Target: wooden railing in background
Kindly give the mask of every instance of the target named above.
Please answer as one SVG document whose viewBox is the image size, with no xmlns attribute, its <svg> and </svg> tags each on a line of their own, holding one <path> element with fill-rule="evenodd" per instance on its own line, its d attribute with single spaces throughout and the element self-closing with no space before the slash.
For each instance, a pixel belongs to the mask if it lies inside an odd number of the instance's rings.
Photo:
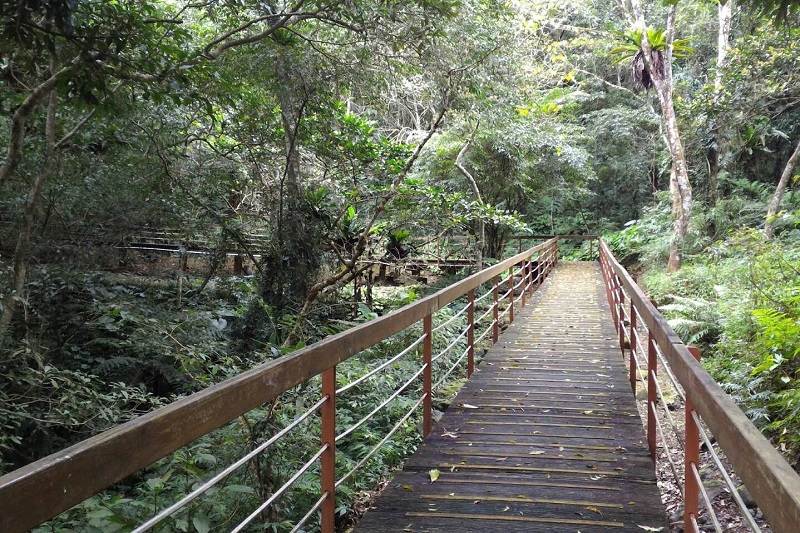
<svg viewBox="0 0 800 533">
<path fill-rule="evenodd" d="M 658 439 L 664 439 L 661 416 L 674 426 L 659 383 L 659 362 L 667 377 L 664 384 L 672 382 L 678 395 L 685 400 L 685 424 L 683 432 L 683 468 L 676 466 L 670 454 L 670 446 L 664 441 L 661 451 L 671 465 L 678 482 L 683 481 L 685 531 L 699 531 L 698 514 L 702 495 L 708 516 L 717 531 L 722 531 L 699 473 L 701 440 L 727 484 L 731 497 L 740 509 L 745 522 L 755 531 L 760 531 L 738 493 L 738 488 L 726 471 L 717 449 L 718 445 L 761 509 L 773 531 L 781 533 L 795 533 L 800 531 L 800 477 L 699 363 L 699 351 L 684 344 L 628 273 L 618 262 L 606 243 L 600 239 L 600 261 L 609 302 L 623 356 L 629 354 L 631 384 L 635 393 L 639 382 L 647 391 L 647 439 L 655 460 Z M 643 370 L 648 375 L 637 380 Z M 713 437 L 703 428 L 708 428 Z"/>
<path fill-rule="evenodd" d="M 335 490 L 353 471 L 336 481 L 334 468 L 336 441 L 350 434 L 363 420 L 337 434 L 335 396 L 388 366 L 392 359 L 347 385 L 336 389 L 336 365 L 366 349 L 422 321 L 423 335 L 397 356 L 411 353 L 421 342 L 423 353 L 419 371 L 387 400 L 367 417 L 372 416 L 419 377 L 423 379 L 423 395 L 392 431 L 396 431 L 420 404 L 423 408 L 423 432 L 426 436 L 431 430 L 432 392 L 466 358 L 466 374 L 471 374 L 474 368 L 475 344 L 485 338 L 496 342 L 499 337 L 501 316 L 507 312 L 509 322 L 513 321 L 515 304 L 524 305 L 527 294 L 538 287 L 557 262 L 557 239 L 552 239 L 405 307 L 278 359 L 269 362 L 21 468 L 0 478 L 0 531 L 4 533 L 24 532 L 45 522 L 93 495 L 255 408 L 273 400 L 286 391 L 317 376 L 322 375 L 321 397 L 317 403 L 280 432 L 220 472 L 193 492 L 138 527 L 135 531 L 145 531 L 184 506 L 267 448 L 301 422 L 319 413 L 322 423 L 320 448 L 289 481 L 232 531 L 241 530 L 316 462 L 320 461 L 320 498 L 303 520 L 320 510 L 323 533 L 332 533 L 334 528 Z M 433 313 L 465 296 L 468 304 L 456 314 L 467 313 L 467 348 L 436 385 L 432 382 L 432 362 L 454 346 L 454 342 L 436 356 L 432 355 Z M 487 300 L 488 310 L 480 317 L 475 317 L 476 302 Z M 490 325 L 478 335 L 474 326 L 482 321 Z M 488 284 L 490 289 L 478 296 L 476 290 Z"/>
</svg>

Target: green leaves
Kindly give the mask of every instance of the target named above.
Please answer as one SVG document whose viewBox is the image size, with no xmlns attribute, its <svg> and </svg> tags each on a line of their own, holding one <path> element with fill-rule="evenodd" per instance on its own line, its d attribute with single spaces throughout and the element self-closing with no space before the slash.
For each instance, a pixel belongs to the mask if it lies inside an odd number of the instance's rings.
<svg viewBox="0 0 800 533">
<path fill-rule="evenodd" d="M 198 513 L 192 518 L 192 523 L 197 533 L 209 533 L 211 530 L 211 523 L 208 516 L 202 513 Z"/>
<path fill-rule="evenodd" d="M 632 58 L 642 49 L 642 41 L 645 35 L 642 29 L 636 29 L 623 32 L 617 32 L 615 35 L 625 43 L 610 50 L 610 54 L 618 56 L 618 62 Z M 667 47 L 666 35 L 663 28 L 647 28 L 647 40 L 651 48 L 655 52 L 662 52 L 666 51 Z M 684 58 L 691 55 L 695 52 L 689 45 L 691 39 L 675 39 L 672 44 L 672 53 L 674 58 Z"/>
</svg>

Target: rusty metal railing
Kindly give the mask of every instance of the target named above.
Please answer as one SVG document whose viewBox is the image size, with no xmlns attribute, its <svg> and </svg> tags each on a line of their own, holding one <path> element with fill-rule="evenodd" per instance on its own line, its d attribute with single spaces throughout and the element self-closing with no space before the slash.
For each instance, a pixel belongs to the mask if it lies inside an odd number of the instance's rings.
<svg viewBox="0 0 800 533">
<path fill-rule="evenodd" d="M 311 420 L 321 420 L 321 442 L 285 482 L 231 529 L 237 533 L 259 518 L 300 479 L 319 469 L 319 498 L 304 515 L 294 526 L 295 532 L 319 512 L 322 532 L 334 532 L 336 488 L 346 482 L 422 406 L 422 434 L 427 437 L 432 425 L 432 397 L 437 386 L 466 363 L 466 376 L 474 372 L 476 344 L 486 339 L 497 342 L 503 317 L 513 322 L 516 309 L 525 304 L 527 297 L 546 277 L 558 261 L 557 239 L 551 239 L 403 308 L 248 371 L 0 477 L 0 532 L 9 533 L 28 531 L 164 457 L 303 383 L 321 376 L 320 398 L 310 408 L 298 413 L 288 425 L 166 507 L 154 510 L 151 516 L 136 526 L 136 533 L 148 531 L 208 493 L 233 474 Z M 336 397 L 345 397 L 351 389 L 366 384 L 401 358 L 416 357 L 422 349 L 418 369 L 365 417 L 347 427 L 337 427 Z M 348 472 L 336 479 L 336 444 L 351 436 L 372 417 L 400 397 L 414 394 L 421 379 L 421 393 L 390 431 Z M 336 366 L 400 332 L 420 327 L 422 331 L 407 347 L 354 380 L 337 388 Z M 450 310 L 457 318 L 466 314 L 466 329 L 434 356 L 438 330 L 448 323 L 446 318 L 434 328 L 435 313 L 460 304 L 465 296 L 467 301 L 460 309 Z"/>
<path fill-rule="evenodd" d="M 600 239 L 600 260 L 607 296 L 623 356 L 629 358 L 631 386 L 635 394 L 640 387 L 647 395 L 647 440 L 654 462 L 657 455 L 667 462 L 683 495 L 684 505 L 684 530 L 699 532 L 698 520 L 703 502 L 703 511 L 716 531 L 723 531 L 700 475 L 700 444 L 704 444 L 712 464 L 718 469 L 732 500 L 741 512 L 743 521 L 754 531 L 761 531 L 739 494 L 738 489 L 725 465 L 724 456 L 744 483 L 763 512 L 773 531 L 789 533 L 800 531 L 800 477 L 764 437 L 733 401 L 701 366 L 699 351 L 683 344 L 656 308 L 616 259 L 606 243 Z M 683 404 L 685 419 L 677 421 L 665 399 L 665 390 L 670 386 Z"/>
</svg>

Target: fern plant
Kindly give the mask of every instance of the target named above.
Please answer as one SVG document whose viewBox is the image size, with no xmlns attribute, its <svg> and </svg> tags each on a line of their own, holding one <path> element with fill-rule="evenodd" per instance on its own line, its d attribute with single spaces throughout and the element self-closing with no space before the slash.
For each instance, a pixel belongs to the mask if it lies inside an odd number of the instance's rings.
<svg viewBox="0 0 800 533">
<path fill-rule="evenodd" d="M 700 344 L 709 345 L 715 341 L 724 328 L 724 319 L 716 302 L 703 299 L 671 295 L 672 303 L 660 307 L 661 311 L 666 313 L 670 325 L 686 344 Z"/>
<path fill-rule="evenodd" d="M 624 43 L 611 50 L 611 54 L 619 57 L 618 62 L 631 59 L 631 67 L 637 87 L 640 87 L 646 91 L 653 87 L 653 83 L 650 72 L 646 67 L 644 54 L 642 46 L 645 35 L 643 29 L 637 29 L 617 34 Z M 665 72 L 665 53 L 668 48 L 668 44 L 665 32 L 662 28 L 648 28 L 646 35 L 651 50 L 650 67 L 659 72 Z M 689 39 L 675 39 L 672 43 L 672 54 L 673 58 L 685 57 L 693 53 L 692 48 L 688 45 Z"/>
</svg>

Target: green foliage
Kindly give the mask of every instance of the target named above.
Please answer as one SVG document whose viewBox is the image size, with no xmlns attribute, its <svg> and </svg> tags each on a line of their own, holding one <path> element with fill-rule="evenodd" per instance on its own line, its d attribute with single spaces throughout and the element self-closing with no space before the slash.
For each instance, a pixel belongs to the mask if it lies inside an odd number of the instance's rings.
<svg viewBox="0 0 800 533">
<path fill-rule="evenodd" d="M 787 233 L 786 240 L 766 242 L 759 231 L 744 228 L 729 234 L 709 247 L 704 255 L 688 261 L 678 273 L 664 274 L 658 269 L 647 269 L 642 281 L 685 343 L 700 345 L 704 354 L 703 363 L 766 434 L 776 442 L 794 464 L 800 459 L 800 442 L 796 437 L 800 428 L 800 410 L 798 404 L 800 369 L 800 258 L 795 237 Z M 633 254 L 648 247 L 646 241 L 637 240 L 628 228 L 616 236 L 617 242 L 629 247 Z"/>
<path fill-rule="evenodd" d="M 633 58 L 642 48 L 642 41 L 644 37 L 644 31 L 641 29 L 635 29 L 620 33 L 617 33 L 617 37 L 625 43 L 612 49 L 610 53 L 617 56 L 619 62 Z M 666 34 L 662 28 L 647 28 L 647 42 L 650 44 L 651 50 L 663 53 L 667 47 Z M 690 39 L 675 39 L 672 44 L 672 53 L 674 58 L 684 58 L 694 53 L 694 51 L 688 44 Z"/>
<path fill-rule="evenodd" d="M 34 270 L 29 288 L 27 329 L 22 341 L 6 354 L 0 385 L 2 404 L 15 407 L 6 420 L 16 431 L 4 434 L 0 448 L 2 468 L 24 464 L 149 410 L 178 395 L 193 392 L 244 370 L 256 361 L 228 353 L 225 329 L 242 313 L 239 300 L 248 298 L 253 288 L 233 280 L 217 282 L 214 291 L 209 291 L 178 309 L 176 280 L 145 279 L 106 273 L 82 273 L 50 267 Z M 190 278 L 185 282 L 184 290 L 199 282 Z"/>
<path fill-rule="evenodd" d="M 668 322 L 675 332 L 679 334 L 685 343 L 691 345 L 706 346 L 718 338 L 724 327 L 724 318 L 719 309 L 716 302 L 695 298 L 691 298 L 672 295 L 670 303 L 659 307 L 660 311 L 669 317 Z"/>
<path fill-rule="evenodd" d="M 800 239 L 800 204 L 791 184 L 777 226 L 778 243 L 768 244 L 742 226 L 757 228 L 797 128 L 798 31 L 790 26 L 778 31 L 747 13 L 739 13 L 727 65 L 716 68 L 714 4 L 678 5 L 679 29 L 692 38 L 673 42 L 676 99 L 694 186 L 710 194 L 696 202 L 681 272 L 669 276 L 656 271 L 666 261 L 671 223 L 667 193 L 670 166 L 652 100 L 625 90 L 628 72 L 608 60 L 608 51 L 622 59 L 639 56 L 644 32 L 608 33 L 621 26 L 619 9 L 606 2 L 367 1 L 303 3 L 305 14 L 319 13 L 258 40 L 275 4 L 241 0 L 206 5 L 186 2 L 90 2 L 25 0 L 0 6 L 0 80 L 3 147 L 11 142 L 11 117 L 53 69 L 66 69 L 56 85 L 58 135 L 75 133 L 58 145 L 56 166 L 33 210 L 30 275 L 0 361 L 0 469 L 6 471 L 162 404 L 419 298 L 424 287 L 376 288 L 369 306 L 342 282 L 325 289 L 311 313 L 297 317 L 312 286 L 341 272 L 366 237 L 364 261 L 406 257 L 441 239 L 443 255 L 467 257 L 461 238 L 485 224 L 487 255 L 499 256 L 509 234 L 602 232 L 626 264 L 644 263 L 647 286 L 685 341 L 703 344 L 706 364 L 768 433 L 794 454 L 798 448 L 796 246 Z M 163 507 L 287 424 L 319 396 L 314 380 L 152 466 L 138 476 L 82 504 L 53 525 L 56 530 L 117 531 Z M 211 531 L 222 528 L 272 491 L 319 443 L 318 419 L 164 526 L 169 531 Z M 45 98 L 26 120 L 18 171 L 0 185 L 0 297 L 9 293 L 20 221 L 44 154 Z M 161 228 L 175 231 L 176 240 L 202 243 L 215 260 L 206 280 L 192 272 L 153 277 L 117 248 Z M 419 441 L 415 417 L 341 490 L 339 515 L 399 465 Z M 362 418 L 416 371 L 418 355 L 411 353 L 339 403 L 342 425 Z M 343 474 L 367 453 L 420 394 L 416 384 L 342 444 L 338 474 Z M 257 527 L 281 532 L 319 497 L 310 474 Z M 364 375 L 414 339 L 412 330 L 365 352 L 340 368 L 340 383 Z M 259 264 L 255 280 L 221 276 L 227 252 L 247 247 Z M 443 124 L 402 183 L 408 158 L 442 108 L 448 108 Z M 215 39 L 229 31 L 243 43 L 212 60 Z M 715 149 L 721 156 L 717 203 L 706 170 Z M 459 318 L 434 339 L 437 351 L 448 345 L 464 325 Z M 453 162 L 469 139 L 462 161 L 475 177 L 482 202 Z M 664 30 L 646 30 L 657 61 L 667 50 Z M 434 365 L 440 378 L 464 340 Z M 461 377 L 443 383 L 443 406 Z M 569 258 L 588 258 L 585 246 L 564 252 Z M 767 2 L 786 17 L 793 3 Z M 437 324 L 454 315 L 450 308 L 436 318 Z M 709 80 L 719 71 L 721 87 Z"/>
<path fill-rule="evenodd" d="M 271 405 L 256 409 L 154 464 L 130 480 L 77 506 L 39 530 L 65 532 L 83 528 L 89 531 L 127 531 L 175 501 L 191 489 L 208 480 L 239 457 L 283 428 L 320 399 L 320 379 L 314 378 L 283 395 Z M 313 416 L 267 451 L 230 476 L 221 484 L 166 521 L 161 527 L 166 531 L 198 531 L 230 529 L 287 479 L 318 449 L 321 436 L 319 416 Z M 417 411 L 337 492 L 337 514 L 343 522 L 356 503 L 404 462 L 420 443 L 421 410 Z M 337 396 L 337 427 L 342 431 L 368 415 L 419 371 L 420 350 L 420 346 L 369 379 Z M 399 421 L 421 396 L 421 381 L 419 377 L 384 408 L 351 434 L 337 443 L 337 479 L 350 472 Z M 266 531 L 288 532 L 319 497 L 319 469 L 315 466 L 256 523 Z M 337 369 L 338 386 L 343 386 L 369 373 L 405 348 L 422 334 L 418 325 L 386 340 L 339 365 Z M 437 331 L 434 344 L 434 353 L 438 353 L 464 330 L 466 317 L 462 315 Z M 466 347 L 462 338 L 454 347 L 434 363 L 434 382 L 438 382 Z M 458 389 L 453 385 L 461 380 L 462 372 L 455 372 L 442 386 L 434 401 L 437 406 L 446 405 Z M 411 290 L 387 293 L 383 304 L 387 310 L 407 303 L 416 296 Z M 438 326 L 451 318 L 466 302 L 460 301 L 436 314 L 434 326 Z M 319 525 L 312 520 L 306 530 L 315 532 Z"/>
</svg>

